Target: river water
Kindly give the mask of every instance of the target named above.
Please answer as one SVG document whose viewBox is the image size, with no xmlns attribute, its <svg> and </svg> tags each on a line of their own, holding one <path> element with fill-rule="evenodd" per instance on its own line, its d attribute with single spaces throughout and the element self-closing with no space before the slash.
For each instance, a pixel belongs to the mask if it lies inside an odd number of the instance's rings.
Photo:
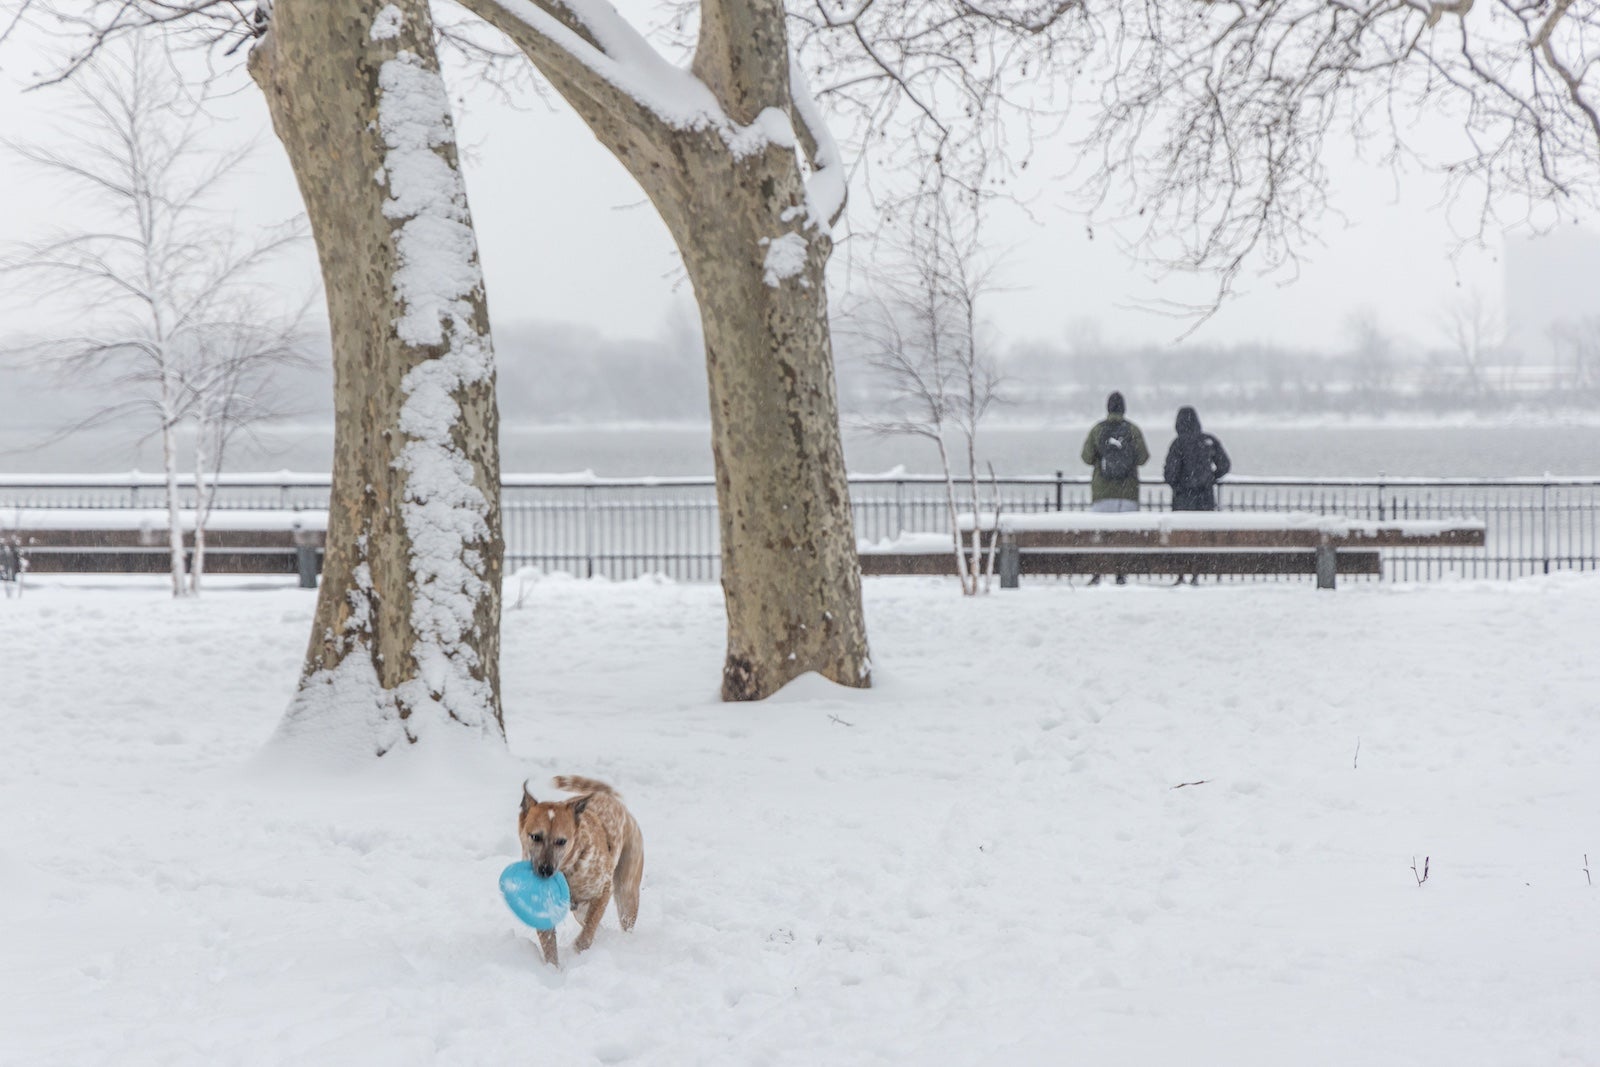
<svg viewBox="0 0 1600 1067">
<path fill-rule="evenodd" d="M 1236 474 L 1272 476 L 1419 476 L 1484 477 L 1558 475 L 1600 475 L 1600 424 L 1293 426 L 1232 425 L 1219 420 L 1206 426 L 1226 444 Z M 516 473 L 591 471 L 602 476 L 681 475 L 710 474 L 709 430 L 702 426 L 597 427 L 507 425 L 502 434 L 503 470 Z M 115 472 L 159 469 L 159 454 L 152 443 L 71 439 L 41 449 L 0 426 L 0 472 Z M 1089 425 L 984 428 L 979 463 L 991 462 L 1001 476 L 1086 471 L 1077 457 Z M 332 441 L 327 426 L 276 426 L 232 447 L 229 470 L 327 471 Z M 928 443 L 910 438 L 879 438 L 857 431 L 845 432 L 846 461 L 852 472 L 877 473 L 900 467 L 911 473 L 936 473 L 937 455 Z M 1173 435 L 1168 425 L 1141 420 L 1154 458 L 1145 474 L 1159 476 L 1160 462 Z"/>
</svg>

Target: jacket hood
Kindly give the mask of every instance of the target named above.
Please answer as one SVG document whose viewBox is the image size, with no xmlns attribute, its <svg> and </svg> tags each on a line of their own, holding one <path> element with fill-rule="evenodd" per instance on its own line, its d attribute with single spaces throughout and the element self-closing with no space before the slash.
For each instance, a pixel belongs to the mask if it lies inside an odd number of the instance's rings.
<svg viewBox="0 0 1600 1067">
<path fill-rule="evenodd" d="M 1195 409 L 1190 406 L 1183 406 L 1177 412 L 1175 429 L 1178 434 L 1201 433 L 1201 423 Z"/>
</svg>

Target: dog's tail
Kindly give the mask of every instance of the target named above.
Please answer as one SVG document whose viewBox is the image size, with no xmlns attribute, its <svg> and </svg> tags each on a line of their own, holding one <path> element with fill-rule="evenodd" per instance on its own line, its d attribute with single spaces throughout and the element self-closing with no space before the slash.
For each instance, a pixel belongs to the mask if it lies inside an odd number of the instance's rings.
<svg viewBox="0 0 1600 1067">
<path fill-rule="evenodd" d="M 555 777 L 552 781 L 555 787 L 567 792 L 596 795 L 601 794 L 620 796 L 609 784 L 593 779 L 580 776 L 563 775 Z"/>
</svg>

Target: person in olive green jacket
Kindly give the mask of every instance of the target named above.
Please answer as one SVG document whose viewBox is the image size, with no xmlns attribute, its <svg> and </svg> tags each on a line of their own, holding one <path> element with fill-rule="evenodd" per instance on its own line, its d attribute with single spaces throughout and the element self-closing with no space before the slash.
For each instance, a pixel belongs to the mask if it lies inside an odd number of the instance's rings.
<svg viewBox="0 0 1600 1067">
<path fill-rule="evenodd" d="M 1140 488 L 1138 468 L 1149 461 L 1150 454 L 1140 429 L 1125 417 L 1125 400 L 1120 392 L 1112 392 L 1107 399 L 1107 417 L 1090 430 L 1082 450 L 1081 460 L 1093 468 L 1091 487 L 1091 510 L 1098 512 L 1129 512 L 1138 510 Z"/>
</svg>

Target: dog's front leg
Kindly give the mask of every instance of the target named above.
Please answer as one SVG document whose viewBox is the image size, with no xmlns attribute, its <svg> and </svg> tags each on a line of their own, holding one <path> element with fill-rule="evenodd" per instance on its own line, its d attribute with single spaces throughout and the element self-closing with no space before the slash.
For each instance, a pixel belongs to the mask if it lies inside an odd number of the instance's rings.
<svg viewBox="0 0 1600 1067">
<path fill-rule="evenodd" d="M 588 904 L 581 931 L 575 943 L 575 950 L 580 952 L 589 948 L 592 944 L 602 917 L 610 901 L 613 887 L 608 883 L 597 897 Z"/>
<path fill-rule="evenodd" d="M 550 965 L 559 966 L 556 934 L 554 930 L 538 930 L 538 935 L 545 962 Z"/>
</svg>

